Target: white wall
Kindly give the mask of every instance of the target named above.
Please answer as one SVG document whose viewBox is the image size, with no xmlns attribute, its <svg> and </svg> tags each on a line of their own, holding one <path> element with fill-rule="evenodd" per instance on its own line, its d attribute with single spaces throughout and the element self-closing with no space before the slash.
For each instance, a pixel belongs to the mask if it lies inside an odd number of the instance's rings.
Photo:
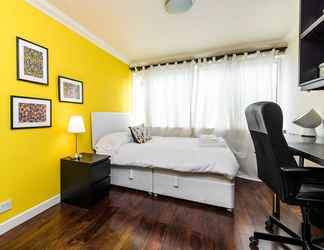
<svg viewBox="0 0 324 250">
<path fill-rule="evenodd" d="M 324 118 L 324 90 L 320 91 L 305 92 L 300 90 L 298 86 L 298 74 L 299 70 L 298 61 L 299 45 L 298 34 L 294 34 L 288 42 L 288 48 L 285 56 L 282 63 L 282 68 L 280 85 L 279 90 L 279 97 L 278 101 L 283 111 L 284 119 L 284 128 L 289 132 L 295 133 L 299 133 L 300 131 L 299 127 L 293 124 L 292 121 L 300 115 L 304 113 L 313 108 Z M 324 129 L 323 124 L 317 128 L 317 134 L 324 137 Z M 324 57 L 323 60 L 324 63 Z"/>
</svg>

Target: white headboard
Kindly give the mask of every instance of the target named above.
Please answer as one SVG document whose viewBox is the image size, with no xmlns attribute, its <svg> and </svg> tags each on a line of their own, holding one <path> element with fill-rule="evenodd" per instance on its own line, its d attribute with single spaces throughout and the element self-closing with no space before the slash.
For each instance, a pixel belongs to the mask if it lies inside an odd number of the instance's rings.
<svg viewBox="0 0 324 250">
<path fill-rule="evenodd" d="M 94 146 L 99 139 L 105 135 L 110 133 L 127 131 L 130 123 L 130 117 L 129 113 L 107 112 L 92 112 L 91 115 L 92 137 L 92 146 L 94 149 Z"/>
</svg>

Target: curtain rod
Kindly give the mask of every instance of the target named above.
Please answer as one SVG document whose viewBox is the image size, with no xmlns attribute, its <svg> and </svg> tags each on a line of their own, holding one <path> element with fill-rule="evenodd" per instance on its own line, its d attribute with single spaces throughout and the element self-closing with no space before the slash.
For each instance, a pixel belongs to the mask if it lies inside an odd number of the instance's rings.
<svg viewBox="0 0 324 250">
<path fill-rule="evenodd" d="M 206 62 L 214 60 L 218 60 L 222 58 L 228 54 L 225 54 L 221 55 L 204 57 L 200 57 L 191 59 L 181 60 L 176 60 L 168 62 L 164 62 L 159 64 L 158 63 L 140 66 L 135 66 L 128 68 L 132 71 L 136 71 L 134 70 L 140 71 L 147 68 L 152 67 L 163 66 L 169 64 L 171 65 L 176 64 L 181 64 L 185 62 L 190 62 L 194 61 L 197 63 L 202 60 L 206 61 Z M 274 49 L 280 52 L 285 52 L 285 51 L 287 48 L 287 46 L 283 46 L 281 47 L 277 47 L 265 49 L 256 50 L 243 52 L 233 53 L 228 53 L 233 55 L 235 55 L 233 54 L 240 56 L 238 55 L 251 54 L 258 52 L 256 51 L 264 52 L 268 52 L 273 50 Z"/>
</svg>

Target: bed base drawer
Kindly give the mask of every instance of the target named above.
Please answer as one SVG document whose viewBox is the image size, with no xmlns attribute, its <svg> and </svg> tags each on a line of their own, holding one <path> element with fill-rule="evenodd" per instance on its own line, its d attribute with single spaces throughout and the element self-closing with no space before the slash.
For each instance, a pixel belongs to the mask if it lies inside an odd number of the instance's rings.
<svg viewBox="0 0 324 250">
<path fill-rule="evenodd" d="M 112 164 L 111 169 L 111 184 L 130 188 L 143 191 L 152 192 L 152 171 L 151 169 L 141 168 L 132 167 L 114 166 Z"/>
<path fill-rule="evenodd" d="M 230 209 L 234 208 L 234 182 L 231 181 L 222 177 L 212 176 L 208 176 L 193 174 L 182 173 L 155 169 L 153 172 L 153 193 L 188 200 L 194 201 L 207 204 L 226 208 Z"/>
</svg>

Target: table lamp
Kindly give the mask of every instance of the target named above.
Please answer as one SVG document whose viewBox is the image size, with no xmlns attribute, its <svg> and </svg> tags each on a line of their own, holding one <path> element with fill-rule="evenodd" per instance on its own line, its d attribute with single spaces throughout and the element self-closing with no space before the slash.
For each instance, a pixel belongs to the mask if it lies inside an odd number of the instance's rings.
<svg viewBox="0 0 324 250">
<path fill-rule="evenodd" d="M 74 159 L 79 159 L 83 156 L 82 155 L 78 153 L 78 146 L 77 144 L 78 134 L 83 133 L 85 132 L 85 128 L 83 118 L 82 116 L 71 116 L 69 122 L 68 128 L 68 132 L 71 133 L 75 134 L 76 142 L 75 146 L 75 150 Z"/>
<path fill-rule="evenodd" d="M 301 136 L 308 137 L 316 137 L 316 132 L 315 128 L 321 125 L 322 120 L 320 115 L 313 109 L 311 109 L 311 110 L 294 120 L 293 123 L 303 128 Z"/>
</svg>

